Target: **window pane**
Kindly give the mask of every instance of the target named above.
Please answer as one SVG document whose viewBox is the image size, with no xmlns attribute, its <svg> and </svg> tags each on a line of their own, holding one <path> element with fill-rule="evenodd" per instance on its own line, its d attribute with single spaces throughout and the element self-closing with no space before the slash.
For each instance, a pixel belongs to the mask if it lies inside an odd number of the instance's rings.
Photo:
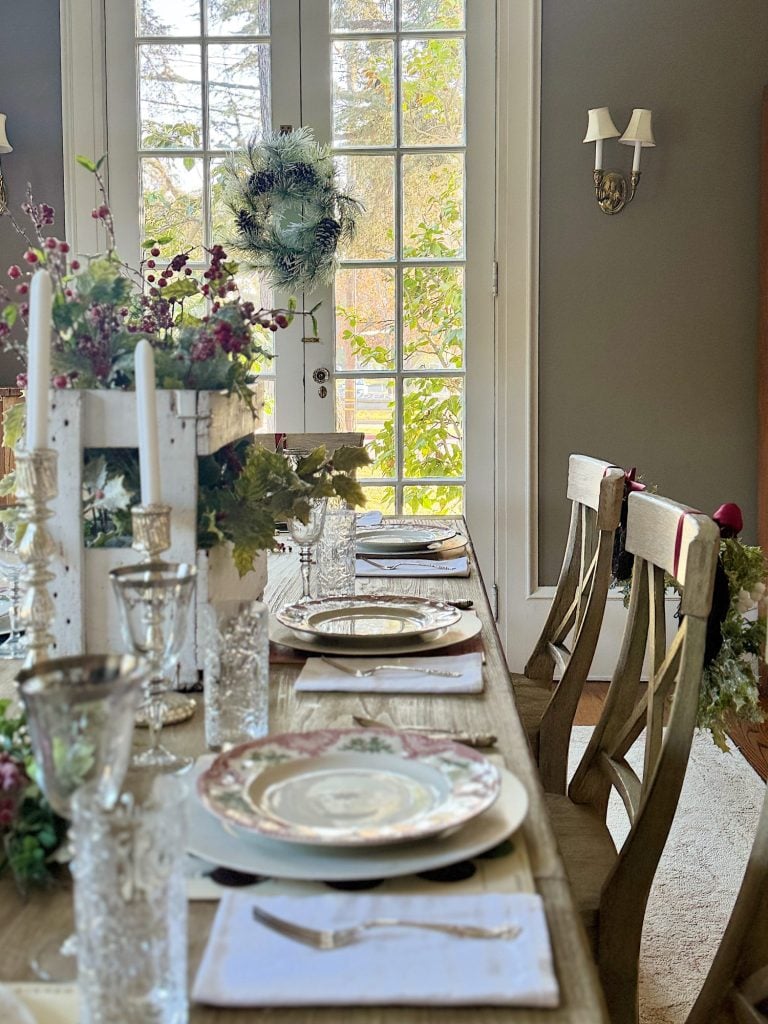
<svg viewBox="0 0 768 1024">
<path fill-rule="evenodd" d="M 235 3 L 230 0 L 207 0 L 208 28 L 208 35 L 261 35 L 269 33 L 269 0 L 239 0 Z"/>
<path fill-rule="evenodd" d="M 341 246 L 340 257 L 345 260 L 369 260 L 392 259 L 395 254 L 395 188 L 394 184 L 395 162 L 392 156 L 338 156 L 335 161 L 339 174 L 339 182 L 343 190 L 361 201 L 366 209 L 358 221 L 354 238 Z"/>
<path fill-rule="evenodd" d="M 403 440 L 404 478 L 416 479 L 424 477 L 460 477 L 464 474 L 463 451 L 463 378 L 446 378 L 412 377 L 404 380 L 403 409 Z"/>
<path fill-rule="evenodd" d="M 401 51 L 402 117 L 403 144 L 409 146 L 461 145 L 464 140 L 464 42 L 460 39 L 420 39 L 403 42 Z"/>
<path fill-rule="evenodd" d="M 332 31 L 368 31 L 372 32 L 393 30 L 394 26 L 394 0 L 332 0 L 331 7 L 331 25 Z"/>
<path fill-rule="evenodd" d="M 446 30 L 464 28 L 464 0 L 401 0 L 401 11 L 400 15 L 401 29 L 439 29 Z"/>
<path fill-rule="evenodd" d="M 394 45 L 391 41 L 364 40 L 360 41 L 334 41 L 333 46 L 332 91 L 332 129 L 333 145 L 341 147 L 390 146 L 394 143 L 395 124 L 394 117 Z"/>
<path fill-rule="evenodd" d="M 254 133 L 261 135 L 269 130 L 271 119 L 270 52 L 269 45 L 253 44 L 212 45 L 208 46 L 209 118 L 210 147 L 216 149 L 228 149 L 241 148 Z"/>
<path fill-rule="evenodd" d="M 463 255 L 463 156 L 459 154 L 434 154 L 403 156 L 403 253 L 405 257 L 446 258 Z"/>
<path fill-rule="evenodd" d="M 347 370 L 361 368 L 382 370 L 395 368 L 395 279 L 394 270 L 379 268 L 343 269 L 337 273 L 335 282 L 336 322 L 335 326 L 336 348 L 336 368 Z"/>
<path fill-rule="evenodd" d="M 396 474 L 394 439 L 395 392 L 393 380 L 368 378 L 342 379 L 336 378 L 336 424 L 339 431 L 364 431 L 366 445 L 374 463 L 365 468 L 365 477 L 375 479 L 393 478 Z"/>
<path fill-rule="evenodd" d="M 407 268 L 403 275 L 403 341 L 404 365 L 406 369 L 460 369 L 463 365 L 464 339 L 464 272 L 462 268 L 430 265 Z"/>
<path fill-rule="evenodd" d="M 200 247 L 202 243 L 202 201 L 203 179 L 202 159 L 153 157 L 141 160 L 142 197 L 143 201 L 142 237 L 155 237 L 169 232 L 173 236 L 164 251 L 178 252 L 191 250 L 192 259 L 201 259 Z"/>
<path fill-rule="evenodd" d="M 138 0 L 138 35 L 155 36 L 189 36 L 201 35 L 199 0 L 175 0 L 171 3 L 166 0 Z"/>
<path fill-rule="evenodd" d="M 386 515 L 394 514 L 395 510 L 395 488 L 388 486 L 366 486 L 362 488 L 367 500 L 365 507 L 365 511 L 379 511 Z"/>
<path fill-rule="evenodd" d="M 199 148 L 202 142 L 201 49 L 198 45 L 143 45 L 139 47 L 140 85 L 140 128 L 141 146 L 145 148 Z"/>
<path fill-rule="evenodd" d="M 275 393 L 275 384 L 274 380 L 259 379 L 256 386 L 257 395 L 261 397 L 263 403 L 258 415 L 255 433 L 261 433 L 274 434 L 276 429 L 275 424 L 276 416 Z"/>
<path fill-rule="evenodd" d="M 464 487 L 460 485 L 435 485 L 422 487 L 410 486 L 403 487 L 403 512 L 407 514 L 420 515 L 462 515 L 464 511 Z"/>
</svg>

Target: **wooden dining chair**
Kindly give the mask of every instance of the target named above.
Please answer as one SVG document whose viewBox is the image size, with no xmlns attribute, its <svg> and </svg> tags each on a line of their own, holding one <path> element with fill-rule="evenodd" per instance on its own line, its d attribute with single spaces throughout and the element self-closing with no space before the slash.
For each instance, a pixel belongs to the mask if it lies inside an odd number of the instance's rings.
<svg viewBox="0 0 768 1024">
<path fill-rule="evenodd" d="M 766 790 L 756 836 L 747 865 L 741 887 L 723 937 L 701 991 L 689 1014 L 686 1024 L 717 1024 L 735 1019 L 740 1024 L 768 1024 L 768 790 Z"/>
<path fill-rule="evenodd" d="M 593 944 L 612 1024 L 637 1024 L 638 965 L 641 935 L 649 890 L 674 816 L 687 765 L 697 714 L 707 626 L 720 533 L 711 519 L 655 494 L 635 493 L 629 496 L 626 548 L 635 558 L 628 616 L 619 657 L 601 715 L 566 796 L 547 793 L 547 803 L 576 901 Z M 608 800 L 613 788 L 619 793 L 631 824 L 629 835 L 617 853 L 606 823 Z M 678 580 L 682 588 L 679 629 L 667 648 L 665 613 L 665 571 Z M 625 754 L 645 730 L 644 764 L 639 774 L 629 765 Z M 649 681 L 646 688 L 640 684 L 646 653 Z"/>
<path fill-rule="evenodd" d="M 537 762 L 542 783 L 547 791 L 565 793 L 569 741 L 577 705 L 593 659 L 603 618 L 611 576 L 614 535 L 619 523 L 624 486 L 624 472 L 615 465 L 575 453 L 569 460 L 567 496 L 571 503 L 570 525 L 562 567 L 549 615 L 523 673 L 511 675 L 517 707 Z M 560 681 L 554 687 L 553 680 L 557 672 Z"/>
<path fill-rule="evenodd" d="M 330 455 L 339 447 L 362 447 L 364 443 L 364 434 L 360 432 L 337 432 L 335 433 L 289 433 L 256 435 L 259 442 L 287 453 L 304 456 L 310 453 L 314 449 L 324 445 Z"/>
</svg>

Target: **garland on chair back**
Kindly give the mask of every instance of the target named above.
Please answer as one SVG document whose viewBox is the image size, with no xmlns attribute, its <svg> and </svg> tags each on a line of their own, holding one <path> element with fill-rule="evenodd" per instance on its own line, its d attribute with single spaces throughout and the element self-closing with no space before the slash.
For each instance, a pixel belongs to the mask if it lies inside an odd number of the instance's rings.
<svg viewBox="0 0 768 1024">
<path fill-rule="evenodd" d="M 331 281 L 336 268 L 336 251 L 339 243 L 353 237 L 361 204 L 338 187 L 336 170 L 329 148 L 318 143 L 309 128 L 301 127 L 293 131 L 250 140 L 245 150 L 232 156 L 226 166 L 229 188 L 228 205 L 234 215 L 237 231 L 232 243 L 249 259 L 254 267 L 267 273 L 272 284 L 280 288 L 308 290 Z"/>
</svg>

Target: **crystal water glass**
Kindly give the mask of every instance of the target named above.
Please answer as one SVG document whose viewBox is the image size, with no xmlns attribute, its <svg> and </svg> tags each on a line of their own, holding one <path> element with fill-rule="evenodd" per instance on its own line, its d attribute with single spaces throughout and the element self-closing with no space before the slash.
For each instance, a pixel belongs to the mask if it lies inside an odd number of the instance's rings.
<svg viewBox="0 0 768 1024">
<path fill-rule="evenodd" d="M 174 686 L 172 681 L 183 644 L 196 577 L 196 567 L 183 563 L 168 563 L 159 561 L 114 569 L 110 576 L 117 599 L 124 642 L 136 654 L 145 658 L 150 668 L 144 691 L 143 710 L 147 720 L 149 739 L 148 747 L 133 756 L 133 766 L 168 771 L 183 770 L 191 765 L 192 758 L 175 755 L 160 743 L 164 715 L 163 694 Z"/>
<path fill-rule="evenodd" d="M 122 793 L 113 809 L 107 811 L 84 790 L 78 791 L 73 804 L 73 829 L 77 853 L 73 866 L 81 1024 L 185 1024 L 188 1020 L 187 977 L 187 898 L 185 872 L 185 784 L 178 776 L 129 771 Z"/>
<path fill-rule="evenodd" d="M 63 818 L 71 818 L 72 797 L 83 787 L 88 787 L 89 798 L 96 806 L 109 807 L 117 800 L 130 756 L 134 718 L 148 670 L 147 664 L 130 655 L 91 655 L 43 661 L 17 675 L 19 697 L 24 707 L 36 768 L 36 780 L 53 810 Z M 49 940 L 35 955 L 31 966 L 43 980 L 64 981 L 74 977 L 74 942 L 62 935 Z"/>
<path fill-rule="evenodd" d="M 206 743 L 210 749 L 218 750 L 264 736 L 268 731 L 269 707 L 269 610 L 261 601 L 231 601 L 207 606 L 201 611 L 201 627 L 204 652 L 204 694 Z"/>
<path fill-rule="evenodd" d="M 323 527 L 317 546 L 317 593 L 319 597 L 353 595 L 355 591 L 356 516 L 354 511 L 344 508 L 327 508 Z"/>
<path fill-rule="evenodd" d="M 312 547 L 319 539 L 323 526 L 326 513 L 327 503 L 327 498 L 307 498 L 308 509 L 306 520 L 296 517 L 289 520 L 288 525 L 291 538 L 300 546 L 300 562 L 302 582 L 302 600 L 307 600 L 311 597 L 310 588 L 310 573 L 312 562 Z"/>
<path fill-rule="evenodd" d="M 25 566 L 16 550 L 15 530 L 6 524 L 0 524 L 0 576 L 5 578 L 9 584 L 8 593 L 9 605 L 8 609 L 9 625 L 9 636 L 0 645 L 0 659 L 23 659 L 26 655 L 26 648 L 23 636 L 19 629 L 20 613 L 23 590 L 21 581 L 24 573 Z"/>
</svg>

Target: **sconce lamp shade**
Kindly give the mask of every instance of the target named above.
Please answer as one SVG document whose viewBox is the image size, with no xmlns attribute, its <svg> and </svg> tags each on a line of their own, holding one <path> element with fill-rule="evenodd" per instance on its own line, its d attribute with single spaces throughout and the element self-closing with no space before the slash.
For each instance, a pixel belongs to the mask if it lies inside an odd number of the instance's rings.
<svg viewBox="0 0 768 1024">
<path fill-rule="evenodd" d="M 0 114 L 0 154 L 11 153 L 13 149 L 8 140 L 6 132 L 6 114 Z"/>
<path fill-rule="evenodd" d="M 588 126 L 586 135 L 583 142 L 588 143 L 610 138 L 618 137 L 620 133 L 613 122 L 608 107 L 602 107 L 588 110 Z"/>
<path fill-rule="evenodd" d="M 619 140 L 621 144 L 630 145 L 641 144 L 642 148 L 652 147 L 656 145 L 653 135 L 651 122 L 652 114 L 650 109 L 634 108 L 628 127 Z"/>
</svg>

